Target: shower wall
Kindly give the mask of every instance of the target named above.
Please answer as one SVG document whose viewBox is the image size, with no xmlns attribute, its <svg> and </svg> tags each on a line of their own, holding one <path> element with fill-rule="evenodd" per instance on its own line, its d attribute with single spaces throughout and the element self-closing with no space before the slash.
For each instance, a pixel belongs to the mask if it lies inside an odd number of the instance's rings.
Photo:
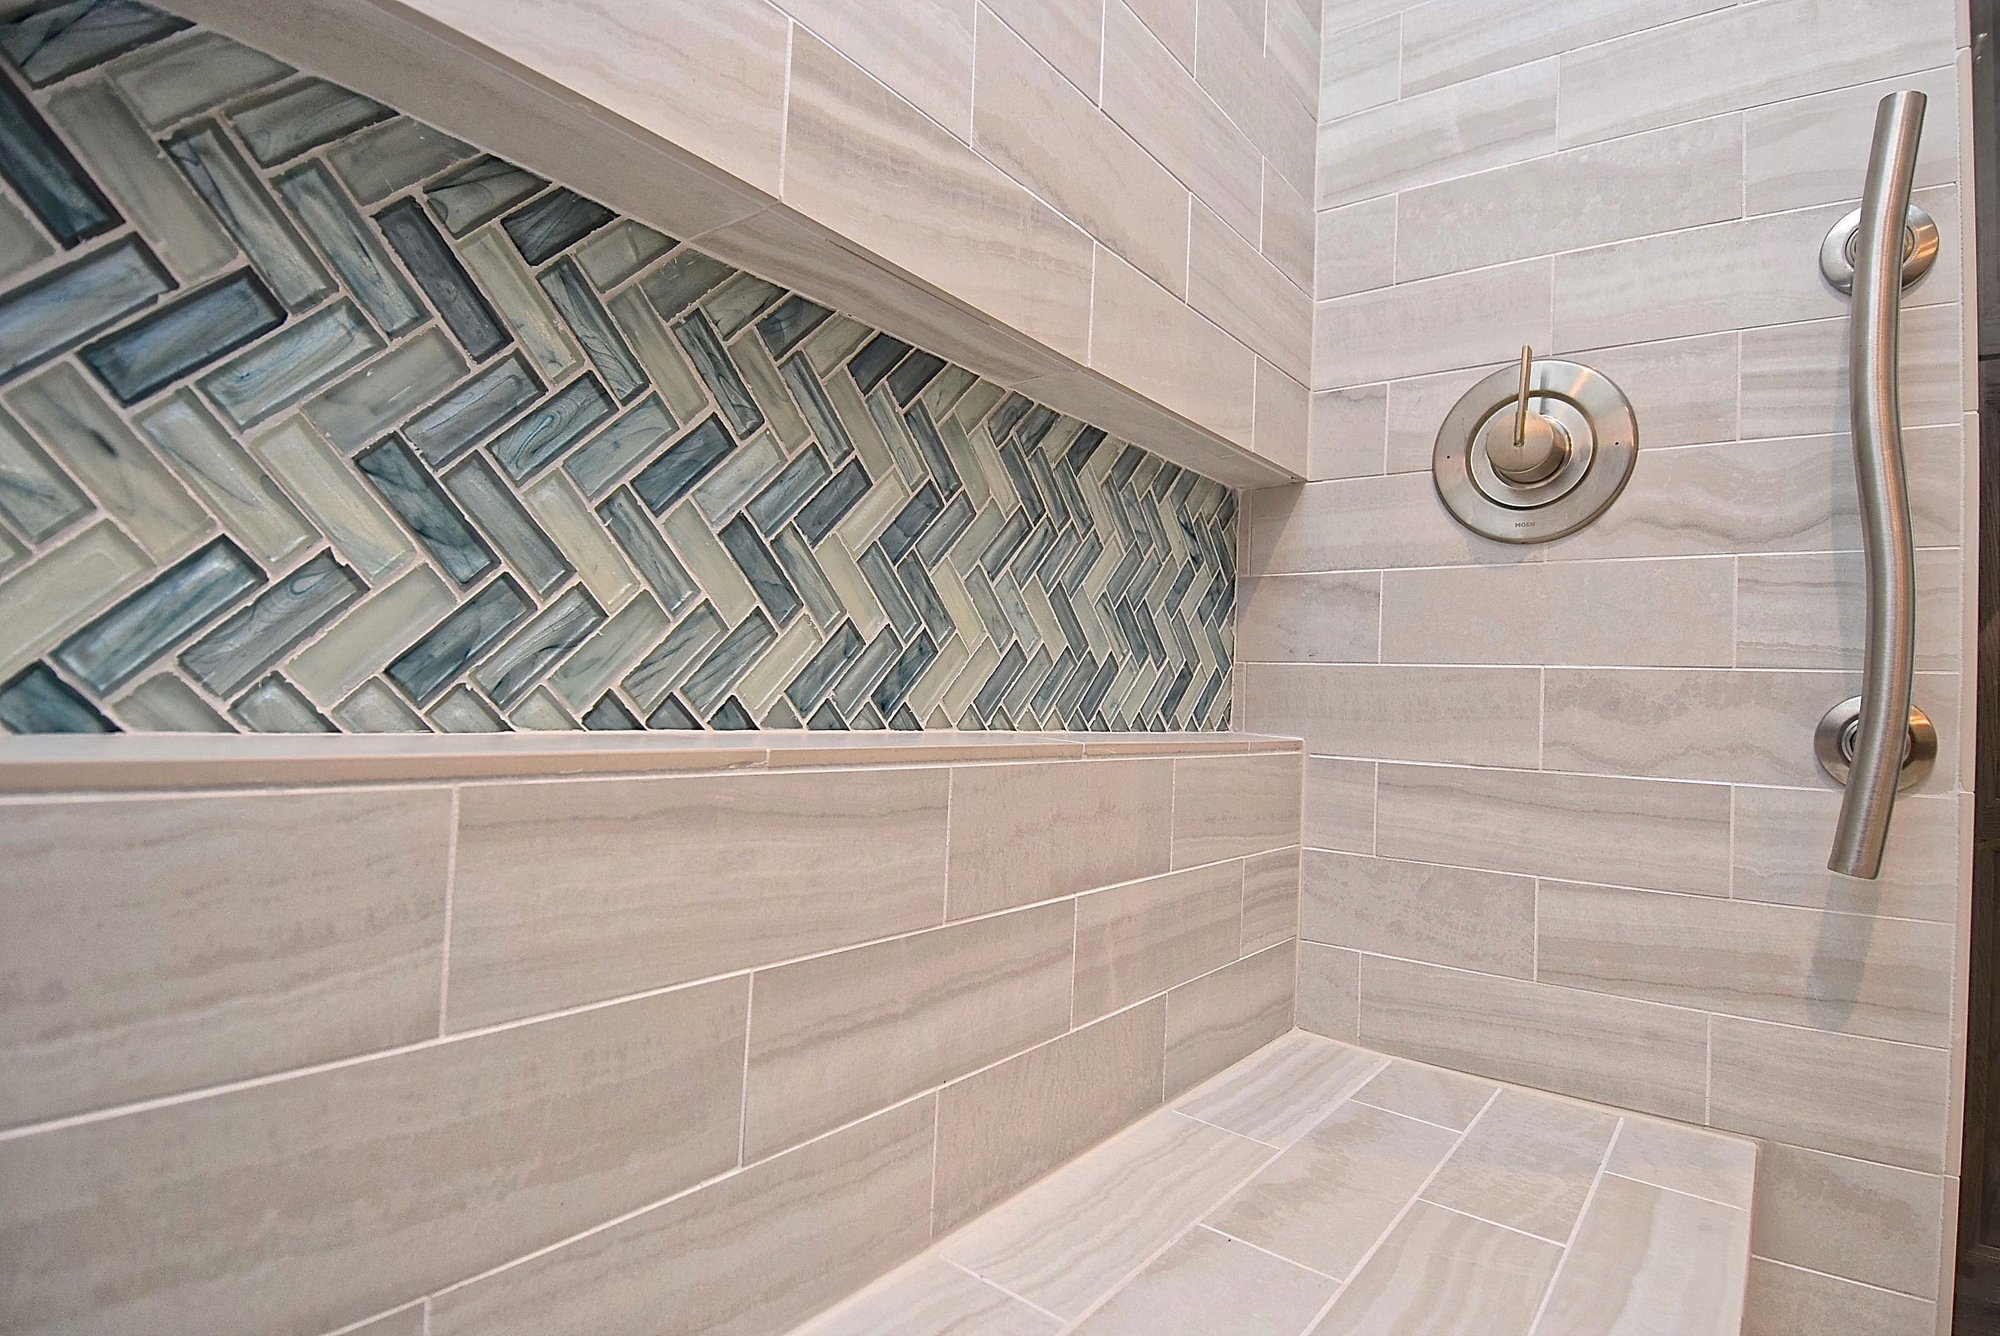
<svg viewBox="0 0 2000 1336">
<path fill-rule="evenodd" d="M 1964 744 L 1970 415 L 1963 208 L 1967 39 L 1951 0 L 1508 0 L 1327 0 L 1320 142 L 1311 483 L 1249 495 L 1240 600 L 1239 719 L 1253 729 L 1304 735 L 1308 751 L 1299 1022 L 1388 1051 L 1760 1137 L 1750 1332 L 1933 1330 L 1957 1170 L 1954 1053 L 1962 1032 L 1963 864 L 1969 820 Z M 1931 95 L 1916 196 L 1941 222 L 1946 253 L 1905 299 L 1903 392 L 1919 558 L 1919 700 L 1947 739 L 1937 772 L 1901 802 L 1882 880 L 1849 882 L 1824 871 L 1838 794 L 1813 763 L 1811 733 L 1823 710 L 1857 690 L 1863 597 L 1846 409 L 1847 304 L 1818 274 L 1820 238 L 1858 198 L 1877 99 L 1906 86 Z M 1436 501 L 1428 472 L 1436 431 L 1458 394 L 1527 345 L 1596 365 L 1623 385 L 1637 411 L 1641 449 L 1631 486 L 1594 527 L 1543 547 L 1495 545 L 1456 526 Z"/>
</svg>

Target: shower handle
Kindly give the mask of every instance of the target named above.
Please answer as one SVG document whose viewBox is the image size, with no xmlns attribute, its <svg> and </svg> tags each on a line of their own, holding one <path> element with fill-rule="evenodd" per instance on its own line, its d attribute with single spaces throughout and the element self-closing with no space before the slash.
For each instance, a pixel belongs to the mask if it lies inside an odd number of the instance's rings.
<svg viewBox="0 0 2000 1336">
<path fill-rule="evenodd" d="M 1845 786 L 1828 868 L 1845 876 L 1877 878 L 1897 790 L 1921 780 L 1935 756 L 1936 739 L 1927 719 L 1912 707 L 1915 620 L 1914 555 L 1897 382 L 1901 286 L 1913 277 L 1908 264 L 1926 245 L 1910 215 L 1911 186 L 1926 101 L 1922 92 L 1894 92 L 1880 102 L 1853 247 L 1850 380 L 1852 444 L 1860 503 L 1867 603 L 1862 694 L 1833 708 L 1820 723 L 1817 744 L 1822 764 Z M 1838 225 L 1823 251 L 1823 261 L 1849 249 Z M 1930 234 L 1919 275 L 1937 251 L 1934 226 Z"/>
</svg>

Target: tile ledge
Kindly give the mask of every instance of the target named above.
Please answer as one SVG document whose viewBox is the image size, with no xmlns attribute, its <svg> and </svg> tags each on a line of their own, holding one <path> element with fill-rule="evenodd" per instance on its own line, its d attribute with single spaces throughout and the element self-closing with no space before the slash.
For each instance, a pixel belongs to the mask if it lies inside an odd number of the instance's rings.
<svg viewBox="0 0 2000 1336">
<path fill-rule="evenodd" d="M 1303 751 L 1301 740 L 1235 732 L 1118 734 L 957 732 L 953 731 L 819 733 L 801 730 L 724 733 L 433 735 L 241 735 L 127 734 L 110 737 L 0 737 L 0 794 L 238 787 L 261 787 L 545 777 L 581 777 L 743 769 L 899 765 L 1145 755 L 1185 756 Z"/>
</svg>

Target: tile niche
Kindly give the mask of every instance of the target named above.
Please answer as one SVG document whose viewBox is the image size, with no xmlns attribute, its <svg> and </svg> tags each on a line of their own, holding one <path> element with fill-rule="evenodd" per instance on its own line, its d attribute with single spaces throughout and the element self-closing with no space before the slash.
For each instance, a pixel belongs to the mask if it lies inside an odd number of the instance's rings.
<svg viewBox="0 0 2000 1336">
<path fill-rule="evenodd" d="M 1229 490 L 750 274 L 380 104 L 132 0 L 72 0 L 15 15 L 0 34 L 0 726 L 14 733 L 140 731 L 449 731 L 755 728 L 1206 729 L 1229 719 L 1236 503 Z"/>
</svg>

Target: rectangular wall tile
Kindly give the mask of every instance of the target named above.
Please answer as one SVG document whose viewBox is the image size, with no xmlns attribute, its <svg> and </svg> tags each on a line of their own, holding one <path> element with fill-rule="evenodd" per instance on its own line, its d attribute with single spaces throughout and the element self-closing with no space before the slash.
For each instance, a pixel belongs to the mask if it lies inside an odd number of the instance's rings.
<svg viewBox="0 0 2000 1336">
<path fill-rule="evenodd" d="M 1241 951 L 1247 955 L 1298 935 L 1300 851 L 1293 847 L 1244 859 L 1244 895 Z"/>
<path fill-rule="evenodd" d="M 1176 988 L 1168 994 L 1165 1087 L 1169 1099 L 1274 1041 L 1292 1027 L 1296 972 L 1296 944 L 1289 939 Z"/>
<path fill-rule="evenodd" d="M 1539 259 L 1407 283 L 1318 303 L 1314 320 L 1313 389 L 1331 389 L 1501 361 L 1518 354 L 1521 344 L 1584 346 L 1666 335 L 1634 334 L 1628 337 L 1588 339 L 1589 326 L 1563 327 L 1559 341 L 1555 330 L 1554 261 Z"/>
<path fill-rule="evenodd" d="M 1307 756 L 1305 763 L 1305 782 L 1303 843 L 1309 847 L 1359 853 L 1375 852 L 1377 763 L 1331 757 Z"/>
<path fill-rule="evenodd" d="M 1538 559 L 1521 547 L 1478 537 L 1453 521 L 1437 502 L 1434 485 L 1428 475 L 1366 476 L 1254 492 L 1243 538 L 1243 566 L 1245 576 L 1326 572 L 1376 572 L 1383 568 L 1481 564 L 1509 564 Z"/>
<path fill-rule="evenodd" d="M 1359 953 L 1300 940 L 1298 994 L 1295 1006 L 1296 1023 L 1302 1030 L 1346 1041 L 1358 1040 L 1358 1015 Z"/>
<path fill-rule="evenodd" d="M 1303 855 L 1300 934 L 1312 941 L 1526 979 L 1535 976 L 1536 885 L 1530 878 L 1313 850 Z"/>
<path fill-rule="evenodd" d="M 1090 366 L 1152 396 L 1164 405 L 1233 440 L 1249 441 L 1253 425 L 1255 354 L 1236 338 L 1189 307 L 1113 253 L 1099 247 L 1092 282 Z"/>
<path fill-rule="evenodd" d="M 1865 883 L 1831 873 L 1825 866 L 1842 794 L 1826 788 L 1802 789 L 1739 787 L 1733 790 L 1733 894 L 1741 899 L 1946 923 L 1955 922 L 1958 911 L 1959 810 L 1956 797 L 1900 794 L 1889 834 L 1880 878 Z"/>
<path fill-rule="evenodd" d="M 751 1160 L 1061 1034 L 1069 1024 L 1074 908 L 1067 904 L 1052 904 L 759 972 L 748 1055 L 746 1153 Z"/>
<path fill-rule="evenodd" d="M 10 1184 L 0 1234 L 7 1241 L 0 1313 L 8 1330 L 41 1333 L 104 1321 L 162 1333 L 259 1333 L 273 1326 L 325 1331 L 385 1310 L 701 1181 L 736 1161 L 747 984 L 738 979 L 0 1143 L 0 1178 Z"/>
<path fill-rule="evenodd" d="M 1858 668 L 1862 665 L 1866 609 L 1865 567 L 1860 553 L 1815 553 L 1742 557 L 1737 563 L 1735 632 L 1737 664 L 1747 667 L 1822 668 Z M 1952 671 L 1960 662 L 1962 553 L 1957 549 L 1927 549 L 1916 552 L 1916 668 L 1937 671 Z"/>
<path fill-rule="evenodd" d="M 1557 107 L 1557 62 L 1543 60 L 1397 101 L 1322 125 L 1318 140 L 1317 207 L 1323 208 L 1411 188 L 1548 153 L 1556 147 Z"/>
<path fill-rule="evenodd" d="M 952 769 L 949 916 L 955 919 L 1162 873 L 1170 866 L 1171 763 L 1158 761 L 1099 761 L 1095 762 L 959 767 Z"/>
<path fill-rule="evenodd" d="M 1586 1108 L 1533 1092 L 1503 1088 L 1479 1115 L 1422 1194 L 1426 1200 L 1479 1215 L 1500 1224 L 1558 1242 L 1567 1242 L 1585 1207 L 1620 1120 L 1610 1110 Z"/>
<path fill-rule="evenodd" d="M 1958 180 L 1960 147 L 1956 70 L 1945 67 L 1902 75 L 1892 80 L 1830 90 L 1752 108 L 1745 113 L 1744 183 L 1747 208 L 1754 214 L 1860 197 L 1866 162 L 1856 162 L 1850 146 L 1871 138 L 1877 107 L 1884 95 L 1904 89 L 1919 89 L 1930 99 L 1912 184 L 1920 188 Z"/>
<path fill-rule="evenodd" d="M 1554 1244 L 1418 1200 L 1382 1241 L 1379 1249 L 1343 1290 L 1314 1332 L 1345 1336 L 1385 1330 L 1409 1313 L 1470 1314 L 1487 1330 L 1525 1330 L 1534 1319 L 1538 1302 L 1563 1254 Z"/>
<path fill-rule="evenodd" d="M 1247 700 L 1240 705 L 1246 725 L 1256 731 L 1299 731 L 1310 752 L 1464 764 L 1534 766 L 1539 758 L 1540 670 L 1529 668 L 1396 667 L 1369 665 L 1273 665 L 1250 665 L 1242 670 Z"/>
<path fill-rule="evenodd" d="M 1228 862 L 1147 879 L 1082 897 L 1076 904 L 1075 1019 L 1081 1023 L 1120 1009 L 1227 964 L 1237 958 L 1241 931 L 1243 872 L 1241 862 Z"/>
<path fill-rule="evenodd" d="M 1302 758 L 1296 754 L 1275 753 L 1242 758 L 1228 757 L 1187 759 L 1175 761 L 1172 834 L 1174 866 L 1184 867 L 1261 853 L 1298 842 Z"/>
<path fill-rule="evenodd" d="M 1827 1329 L 1840 1323 L 1863 1323 L 1862 1329 L 1888 1336 L 1934 1336 L 1938 1326 L 1938 1307 L 1931 1302 L 1755 1257 L 1751 1258 L 1743 1330 L 1744 1336 L 1782 1336 L 1803 1329 Z"/>
<path fill-rule="evenodd" d="M 1624 35 L 1727 6 L 1730 0 L 1591 0 L 1536 11 L 1537 23 L 1496 24 L 1477 0 L 1443 0 L 1439 3 L 1408 6 L 1403 38 L 1405 91 L 1421 91 L 1457 82 L 1526 61 L 1558 55 Z"/>
<path fill-rule="evenodd" d="M 1239 662 L 1373 662 L 1379 659 L 1379 640 L 1382 621 L 1381 576 L 1372 572 L 1336 572 L 1265 577 L 1243 581 L 1239 591 L 1237 637 Z"/>
<path fill-rule="evenodd" d="M 1187 262 L 1190 305 L 1299 382 L 1310 378 L 1312 303 L 1310 296 L 1198 200 L 1193 207 Z"/>
<path fill-rule="evenodd" d="M 915 769 L 832 774 L 757 775 L 537 784 L 470 790 L 462 797 L 452 935 L 453 981 L 448 1003 L 449 1023 L 457 1029 L 592 1001 L 933 925 L 940 921 L 943 903 L 945 772 Z M 749 858 L 738 834 L 746 823 L 765 823 L 764 859 Z M 648 855 L 670 831 L 676 852 L 670 869 Z M 809 849 L 809 873 L 795 854 Z"/>
<path fill-rule="evenodd" d="M 1606 1330 L 1627 1314 L 1640 1311 L 1677 1331 L 1728 1330 L 1738 1325 L 1743 1303 L 1749 1219 L 1741 1210 L 1607 1175 L 1578 1230 L 1562 1272 L 1550 1292 L 1538 1329 L 1575 1336 Z M 1636 1267 L 1626 1261 L 1643 1246 L 1644 1261 Z"/>
<path fill-rule="evenodd" d="M 1764 1143 L 1758 1155 L 1752 1245 L 1758 1256 L 1926 1298 L 1937 1295 L 1937 1258 L 1947 1206 L 1946 1182 L 1940 1177 L 1777 1143 Z"/>
</svg>

